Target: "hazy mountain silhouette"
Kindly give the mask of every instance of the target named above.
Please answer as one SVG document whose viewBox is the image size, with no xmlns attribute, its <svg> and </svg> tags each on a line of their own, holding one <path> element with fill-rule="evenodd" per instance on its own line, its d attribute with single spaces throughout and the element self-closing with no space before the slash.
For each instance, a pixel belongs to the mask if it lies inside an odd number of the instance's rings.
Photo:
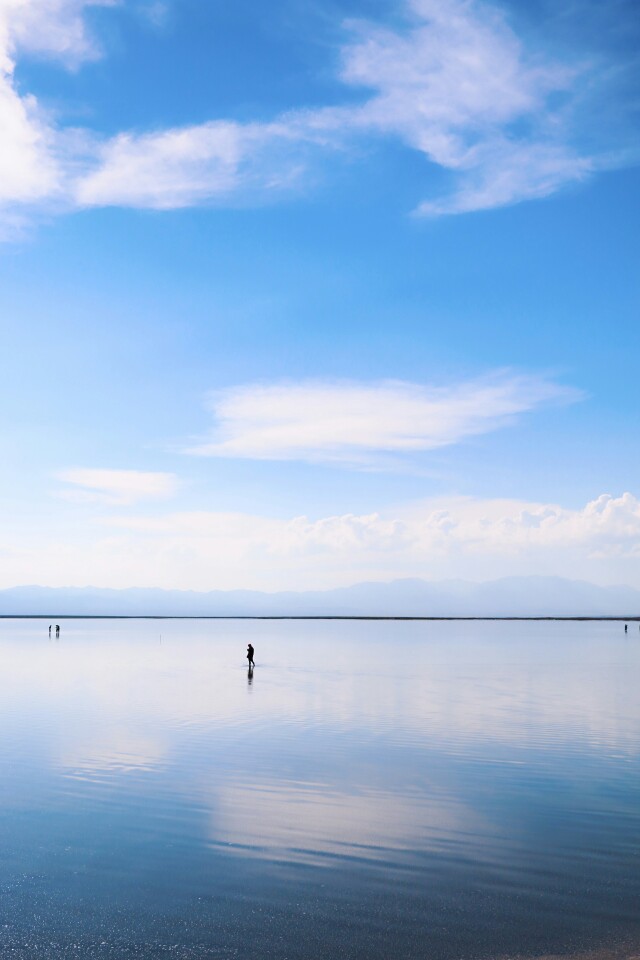
<svg viewBox="0 0 640 960">
<path fill-rule="evenodd" d="M 640 616 L 640 591 L 626 586 L 602 587 L 586 582 L 553 577 L 511 577 L 480 583 L 456 580 L 434 582 L 417 579 L 359 583 L 348 587 L 322 591 L 268 593 L 244 590 L 199 592 L 152 589 L 52 588 L 26 586 L 0 590 L 0 615 L 47 615 L 218 616 L 358 615 L 371 616 Z"/>
</svg>

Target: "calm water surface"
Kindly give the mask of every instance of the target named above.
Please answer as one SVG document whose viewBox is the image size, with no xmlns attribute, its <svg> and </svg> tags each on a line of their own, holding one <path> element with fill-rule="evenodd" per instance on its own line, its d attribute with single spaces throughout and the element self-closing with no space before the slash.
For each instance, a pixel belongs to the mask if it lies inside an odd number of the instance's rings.
<svg viewBox="0 0 640 960">
<path fill-rule="evenodd" d="M 16 958 L 347 958 L 451 959 L 555 955 L 640 956 L 640 632 L 634 623 L 626 636 L 620 624 L 156 621 L 61 621 L 61 640 L 49 639 L 43 621 L 0 621 L 0 956 Z M 244 657 L 249 640 L 256 648 L 256 669 L 250 679 Z"/>
</svg>

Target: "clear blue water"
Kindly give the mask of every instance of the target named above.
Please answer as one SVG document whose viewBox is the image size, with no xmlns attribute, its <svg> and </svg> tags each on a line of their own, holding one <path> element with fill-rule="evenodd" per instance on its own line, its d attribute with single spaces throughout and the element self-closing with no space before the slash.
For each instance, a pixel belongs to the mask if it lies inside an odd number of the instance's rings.
<svg viewBox="0 0 640 960">
<path fill-rule="evenodd" d="M 476 623 L 154 621 L 61 621 L 61 640 L 50 639 L 43 621 L 0 621 L 0 956 L 148 958 L 428 958 L 450 960 L 612 951 L 623 957 L 640 954 L 640 633 L 635 623 L 627 636 L 617 623 Z M 244 655 L 249 640 L 256 646 L 256 669 L 249 679 Z"/>
</svg>

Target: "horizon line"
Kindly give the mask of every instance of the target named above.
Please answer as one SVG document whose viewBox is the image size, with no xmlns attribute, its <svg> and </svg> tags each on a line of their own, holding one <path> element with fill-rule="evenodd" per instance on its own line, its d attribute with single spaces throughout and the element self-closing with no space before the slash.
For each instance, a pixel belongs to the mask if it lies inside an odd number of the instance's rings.
<svg viewBox="0 0 640 960">
<path fill-rule="evenodd" d="M 640 613 L 629 616 L 613 615 L 590 616 L 574 615 L 549 615 L 527 616 L 512 615 L 478 616 L 440 616 L 346 615 L 319 614 L 315 615 L 191 615 L 131 614 L 0 614 L 0 620 L 27 619 L 47 620 L 51 619 L 70 620 L 260 620 L 285 620 L 408 621 L 432 622 L 444 621 L 545 621 L 588 622 L 594 621 L 629 622 L 640 622 Z"/>
</svg>

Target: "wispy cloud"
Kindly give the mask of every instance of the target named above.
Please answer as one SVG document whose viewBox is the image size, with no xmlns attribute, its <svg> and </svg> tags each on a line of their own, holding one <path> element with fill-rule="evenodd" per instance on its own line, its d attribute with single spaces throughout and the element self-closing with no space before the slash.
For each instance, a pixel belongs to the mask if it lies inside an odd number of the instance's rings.
<svg viewBox="0 0 640 960">
<path fill-rule="evenodd" d="M 458 180 L 451 194 L 421 203 L 416 212 L 430 216 L 489 208 L 545 195 L 590 173 L 593 161 L 570 148 L 567 128 L 559 111 L 549 111 L 550 96 L 570 92 L 576 81 L 578 70 L 530 56 L 497 9 L 478 0 L 414 0 L 406 5 L 407 23 L 404 29 L 388 30 L 370 22 L 351 22 L 346 25 L 353 37 L 343 48 L 341 78 L 345 84 L 362 88 L 365 98 L 361 104 L 289 113 L 263 124 L 212 123 L 139 136 L 120 135 L 100 148 L 98 168 L 78 183 L 76 198 L 81 205 L 124 204 L 165 208 L 225 200 L 250 188 L 256 197 L 292 183 L 314 163 L 308 147 L 315 146 L 315 162 L 329 144 L 347 144 L 358 138 L 394 137 L 424 154 L 429 162 L 454 172 Z M 516 135 L 514 130 L 517 123 L 524 129 Z"/>
<path fill-rule="evenodd" d="M 152 500 L 165 499 L 173 496 L 178 487 L 178 480 L 173 474 L 167 473 L 104 469 L 76 468 L 56 473 L 56 479 L 71 487 L 60 494 L 66 498 L 78 501 L 97 502 L 114 505 L 130 505 L 142 500 Z"/>
<path fill-rule="evenodd" d="M 263 459 L 294 459 L 348 464 L 369 463 L 378 454 L 407 455 L 458 443 L 468 437 L 494 431 L 511 422 L 514 417 L 550 402 L 573 402 L 581 397 L 579 391 L 540 377 L 499 372 L 485 378 L 437 387 L 399 381 L 386 381 L 370 383 L 309 381 L 298 383 L 250 384 L 212 393 L 210 405 L 216 421 L 213 437 L 191 447 L 187 452 L 203 456 Z"/>
<path fill-rule="evenodd" d="M 149 0 L 149 2 L 143 2 L 138 8 L 138 15 L 153 27 L 157 29 L 161 29 L 167 26 L 171 13 L 171 7 L 170 3 L 163 0 Z"/>
<path fill-rule="evenodd" d="M 4 0 L 0 6 L 0 128 L 4 142 L 0 165 L 0 206 L 4 204 L 6 220 L 18 208 L 55 202 L 67 208 L 113 205 L 165 209 L 204 204 L 255 203 L 307 185 L 337 146 L 343 151 L 381 138 L 398 140 L 425 156 L 425 195 L 415 213 L 436 216 L 493 208 L 548 195 L 599 170 L 633 161 L 636 149 L 629 149 L 630 132 L 623 143 L 580 146 L 577 130 L 591 125 L 588 90 L 598 88 L 600 74 L 582 61 L 561 62 L 523 42 L 498 8 L 481 0 L 406 0 L 398 6 L 403 22 L 393 28 L 365 20 L 345 23 L 348 36 L 341 51 L 340 78 L 345 86 L 363 93 L 360 102 L 283 113 L 269 121 L 241 123 L 231 118 L 214 118 L 203 124 L 150 131 L 124 131 L 107 140 L 90 131 L 70 131 L 45 114 L 35 98 L 18 91 L 13 74 L 16 58 L 25 53 L 56 59 L 69 69 L 100 55 L 99 45 L 87 29 L 83 13 L 88 6 L 112 4 L 112 0 Z M 428 196 L 429 164 L 450 172 L 453 184 L 447 193 Z"/>
<path fill-rule="evenodd" d="M 491 209 L 527 200 L 540 199 L 548 196 L 570 183 L 583 180 L 594 171 L 594 160 L 576 155 L 566 145 L 550 142 L 513 142 L 497 136 L 476 151 L 473 162 L 458 173 L 456 188 L 450 194 L 420 203 L 415 212 L 419 215 L 432 217 Z"/>
<path fill-rule="evenodd" d="M 322 139 L 321 133 L 291 118 L 286 122 L 243 124 L 231 121 L 219 121 L 140 136 L 124 133 L 98 147 L 95 167 L 78 180 L 74 190 L 74 201 L 81 206 L 106 206 L 115 205 L 157 209 L 174 209 L 206 203 L 252 203 L 296 189 L 304 173 L 305 149 Z"/>
<path fill-rule="evenodd" d="M 357 39 L 344 50 L 343 80 L 350 84 L 372 88 L 376 93 L 353 118 L 361 125 L 389 136 L 395 135 L 427 157 L 430 162 L 455 173 L 455 183 L 451 194 L 421 203 L 417 212 L 428 216 L 490 208 L 547 195 L 567 183 L 584 178 L 592 169 L 592 160 L 571 148 L 566 105 L 584 68 L 554 61 L 526 49 L 497 7 L 472 0 L 411 0 L 407 7 L 412 21 L 406 30 L 382 29 L 368 22 L 353 24 Z M 564 95 L 563 107 L 552 107 L 552 99 L 560 94 Z"/>
</svg>

